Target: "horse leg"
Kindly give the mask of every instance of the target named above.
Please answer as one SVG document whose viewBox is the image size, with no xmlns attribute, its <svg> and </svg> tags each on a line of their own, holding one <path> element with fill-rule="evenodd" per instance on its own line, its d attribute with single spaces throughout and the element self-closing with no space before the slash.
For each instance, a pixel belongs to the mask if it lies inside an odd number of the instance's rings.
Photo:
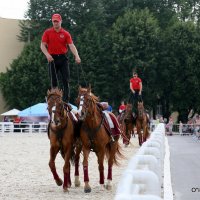
<svg viewBox="0 0 200 200">
<path fill-rule="evenodd" d="M 146 141 L 149 135 L 149 132 L 147 124 L 144 128 L 143 134 L 144 138 L 143 136 L 144 139 L 144 143 Z"/>
<path fill-rule="evenodd" d="M 91 188 L 89 184 L 88 168 L 88 159 L 90 151 L 90 150 L 83 147 L 83 158 L 84 156 L 83 160 L 83 164 L 84 180 L 85 185 L 84 187 L 84 191 L 85 193 L 89 193 L 91 192 Z"/>
<path fill-rule="evenodd" d="M 63 183 L 62 178 L 61 180 L 57 173 L 55 163 L 55 159 L 57 154 L 59 150 L 59 146 L 51 144 L 50 151 L 50 155 L 49 166 L 53 175 L 55 181 L 58 186 L 61 186 Z"/>
<path fill-rule="evenodd" d="M 128 144 L 130 144 L 130 142 L 132 131 L 132 127 L 133 126 L 129 125 L 128 130 Z"/>
<path fill-rule="evenodd" d="M 128 129 L 127 124 L 124 124 L 124 134 L 125 132 L 124 136 L 123 143 L 125 146 L 126 148 L 128 146 L 129 142 L 128 133 Z"/>
<path fill-rule="evenodd" d="M 103 149 L 101 150 L 103 151 L 100 151 L 97 153 L 96 154 L 98 158 L 98 160 L 99 168 L 98 166 L 99 172 L 99 178 L 100 176 L 99 182 L 103 189 L 104 183 L 104 159 L 105 153 Z"/>
<path fill-rule="evenodd" d="M 70 159 L 71 149 L 70 145 L 66 145 L 69 147 L 65 150 L 65 158 L 64 156 L 65 163 L 63 169 L 64 177 L 63 190 L 64 192 L 68 192 L 68 188 L 72 187 L 71 186 L 70 170 L 70 161 L 69 161 Z"/>
<path fill-rule="evenodd" d="M 122 126 L 121 124 L 121 129 L 123 133 L 122 135 L 123 135 L 122 141 L 123 139 L 123 144 L 126 144 L 126 127 L 124 123 L 123 124 Z"/>
<path fill-rule="evenodd" d="M 141 129 L 141 125 L 137 124 L 137 131 L 139 143 L 139 146 L 143 145 L 142 144 L 142 136 Z"/>
<path fill-rule="evenodd" d="M 76 150 L 75 155 L 75 182 L 74 180 L 75 187 L 79 187 L 80 186 L 79 173 L 79 166 L 80 154 L 82 149 L 81 145 L 77 144 L 76 145 L 76 149 L 75 152 Z"/>
<path fill-rule="evenodd" d="M 126 136 L 127 138 L 126 147 L 129 145 L 130 141 L 129 128 L 128 124 L 126 124 Z"/>
<path fill-rule="evenodd" d="M 107 190 L 111 190 L 112 188 L 112 170 L 113 162 L 115 155 L 115 154 L 117 150 L 117 142 L 111 144 L 111 148 L 108 161 L 108 171 L 107 178 L 107 182 L 105 186 L 105 187 Z"/>
<path fill-rule="evenodd" d="M 135 130 L 133 125 L 132 130 L 132 137 L 136 138 L 135 137 Z"/>
</svg>

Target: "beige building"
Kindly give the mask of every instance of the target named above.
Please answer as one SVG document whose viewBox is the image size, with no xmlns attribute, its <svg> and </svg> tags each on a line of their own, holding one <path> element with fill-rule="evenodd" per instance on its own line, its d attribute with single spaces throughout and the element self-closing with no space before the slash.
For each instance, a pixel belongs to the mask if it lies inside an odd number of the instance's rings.
<svg viewBox="0 0 200 200">
<path fill-rule="evenodd" d="M 19 20 L 15 19 L 10 19 L 2 18 L 0 17 L 0 61 L 0 72 L 6 72 L 6 68 L 9 68 L 11 63 L 12 63 L 13 59 L 17 58 L 18 54 L 19 56 L 24 46 L 24 43 L 18 41 L 17 36 L 20 33 Z M 5 101 L 1 92 L 0 93 L 0 114 L 8 110 L 6 106 Z M 1 117 L 0 115 L 0 119 L 2 119 Z"/>
</svg>

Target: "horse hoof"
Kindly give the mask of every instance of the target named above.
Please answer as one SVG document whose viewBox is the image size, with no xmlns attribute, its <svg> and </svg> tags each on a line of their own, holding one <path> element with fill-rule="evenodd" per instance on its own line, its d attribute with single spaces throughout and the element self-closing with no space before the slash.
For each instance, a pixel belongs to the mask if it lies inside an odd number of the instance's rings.
<svg viewBox="0 0 200 200">
<path fill-rule="evenodd" d="M 80 181 L 76 181 L 78 182 L 75 182 L 75 187 L 80 187 Z"/>
<path fill-rule="evenodd" d="M 69 192 L 68 188 L 67 187 L 63 187 L 63 192 L 66 192 L 64 193 Z"/>
<path fill-rule="evenodd" d="M 55 180 L 57 185 L 60 186 L 64 183 L 63 182 L 62 179 L 57 179 L 59 180 Z"/>
<path fill-rule="evenodd" d="M 85 188 L 84 191 L 86 193 L 90 193 L 91 192 L 91 188 Z"/>
<path fill-rule="evenodd" d="M 110 185 L 105 185 L 105 187 L 104 185 L 105 189 L 110 190 L 112 189 L 112 186 Z"/>
<path fill-rule="evenodd" d="M 75 187 L 80 187 L 80 183 L 79 176 L 75 176 L 75 182 L 74 180 Z"/>
</svg>

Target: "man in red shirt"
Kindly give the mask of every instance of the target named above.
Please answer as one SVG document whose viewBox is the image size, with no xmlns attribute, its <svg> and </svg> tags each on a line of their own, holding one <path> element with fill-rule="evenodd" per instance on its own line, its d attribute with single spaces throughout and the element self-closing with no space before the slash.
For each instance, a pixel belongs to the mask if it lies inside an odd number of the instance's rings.
<svg viewBox="0 0 200 200">
<path fill-rule="evenodd" d="M 141 103 L 142 99 L 142 81 L 138 76 L 137 72 L 133 72 L 133 76 L 130 80 L 130 87 L 131 93 L 132 91 L 131 97 L 133 104 L 134 111 L 136 109 L 137 103 L 139 100 Z"/>
<path fill-rule="evenodd" d="M 125 111 L 126 107 L 125 103 L 123 102 L 125 101 L 121 101 L 121 105 L 119 107 L 119 112 L 120 114 Z"/>
<path fill-rule="evenodd" d="M 69 102 L 70 94 L 69 84 L 70 72 L 68 62 L 67 51 L 68 53 L 68 46 L 75 58 L 75 62 L 80 65 L 81 60 L 79 56 L 78 52 L 74 44 L 73 43 L 70 33 L 61 27 L 62 21 L 61 15 L 55 13 L 52 17 L 52 21 L 53 27 L 45 30 L 43 34 L 40 48 L 45 55 L 48 61 L 49 65 L 49 73 L 51 81 L 51 87 L 57 87 L 58 83 L 57 73 L 60 72 L 62 78 L 63 88 L 64 88 L 63 99 L 65 102 Z"/>
</svg>

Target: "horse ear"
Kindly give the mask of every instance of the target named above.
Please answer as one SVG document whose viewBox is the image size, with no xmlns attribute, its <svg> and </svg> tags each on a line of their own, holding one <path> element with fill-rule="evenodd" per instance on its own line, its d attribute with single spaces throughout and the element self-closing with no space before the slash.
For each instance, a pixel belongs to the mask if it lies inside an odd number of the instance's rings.
<svg viewBox="0 0 200 200">
<path fill-rule="evenodd" d="M 50 94 L 50 90 L 48 88 L 47 92 L 47 96 Z"/>
<path fill-rule="evenodd" d="M 78 90 L 78 92 L 80 92 L 82 88 L 81 85 L 79 85 Z"/>
<path fill-rule="evenodd" d="M 88 88 L 88 92 L 91 93 L 91 84 L 89 84 Z"/>
<path fill-rule="evenodd" d="M 60 89 L 60 94 L 62 98 L 63 96 L 63 91 L 64 90 Z"/>
</svg>

